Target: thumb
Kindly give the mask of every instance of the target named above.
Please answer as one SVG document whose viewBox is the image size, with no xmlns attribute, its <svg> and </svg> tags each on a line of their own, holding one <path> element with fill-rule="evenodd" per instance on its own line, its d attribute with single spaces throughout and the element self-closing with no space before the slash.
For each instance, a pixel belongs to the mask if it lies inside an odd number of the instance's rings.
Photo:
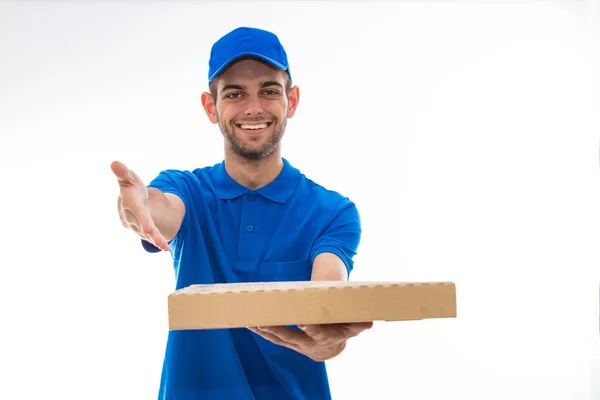
<svg viewBox="0 0 600 400">
<path fill-rule="evenodd" d="M 129 170 L 126 165 L 118 161 L 113 161 L 111 164 L 111 169 L 112 171 L 119 180 L 130 180 L 131 178 L 130 173 L 129 175 Z"/>
<path fill-rule="evenodd" d="M 309 336 L 314 338 L 318 336 L 322 333 L 323 328 L 322 325 L 316 324 L 310 324 L 306 325 L 298 325 L 298 328 Z"/>
</svg>

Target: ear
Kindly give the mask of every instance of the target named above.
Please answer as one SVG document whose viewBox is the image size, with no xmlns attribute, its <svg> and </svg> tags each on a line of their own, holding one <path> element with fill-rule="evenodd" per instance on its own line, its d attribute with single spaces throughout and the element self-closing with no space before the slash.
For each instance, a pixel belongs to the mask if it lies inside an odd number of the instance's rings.
<svg viewBox="0 0 600 400">
<path fill-rule="evenodd" d="M 218 124 L 218 119 L 217 115 L 216 106 L 211 94 L 208 92 L 203 92 L 201 96 L 201 101 L 204 109 L 210 121 L 214 124 Z"/>
<path fill-rule="evenodd" d="M 288 98 L 288 118 L 292 118 L 294 115 L 296 111 L 300 98 L 300 92 L 298 87 L 297 86 L 293 86 L 290 90 Z"/>
</svg>

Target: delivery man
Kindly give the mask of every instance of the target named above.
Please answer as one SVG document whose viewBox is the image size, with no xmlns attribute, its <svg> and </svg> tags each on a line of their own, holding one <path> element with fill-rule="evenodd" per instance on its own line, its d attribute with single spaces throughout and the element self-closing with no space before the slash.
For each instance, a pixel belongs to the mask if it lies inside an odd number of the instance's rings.
<svg viewBox="0 0 600 400">
<path fill-rule="evenodd" d="M 285 50 L 274 33 L 258 29 L 242 27 L 227 33 L 212 46 L 209 63 L 208 90 L 201 97 L 203 107 L 209 120 L 218 126 L 224 139 L 224 161 L 190 171 L 164 170 L 146 186 L 134 172 L 121 162 L 115 161 L 110 166 L 119 183 L 118 210 L 122 224 L 139 235 L 146 251 L 169 251 L 173 259 L 177 289 L 196 284 L 272 281 L 325 280 L 347 280 L 361 236 L 361 224 L 356 205 L 347 198 L 310 180 L 281 156 L 281 142 L 288 119 L 294 116 L 300 100 L 299 88 L 294 85 Z M 340 355 L 347 341 L 373 325 L 366 323 L 283 327 L 253 327 L 234 329 L 169 331 L 158 398 L 172 400 L 210 399 L 241 400 L 331 399 L 324 361 Z M 167 151 L 176 151 L 187 143 L 170 143 L 167 136 L 161 145 Z"/>
</svg>

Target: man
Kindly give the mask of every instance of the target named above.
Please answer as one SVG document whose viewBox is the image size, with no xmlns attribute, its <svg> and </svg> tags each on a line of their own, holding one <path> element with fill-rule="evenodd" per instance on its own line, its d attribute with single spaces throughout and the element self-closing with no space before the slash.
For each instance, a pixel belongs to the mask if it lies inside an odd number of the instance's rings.
<svg viewBox="0 0 600 400">
<path fill-rule="evenodd" d="M 267 31 L 249 28 L 237 28 L 213 44 L 209 65 L 209 91 L 202 94 L 202 104 L 210 121 L 218 125 L 224 138 L 224 162 L 191 171 L 165 170 L 146 187 L 138 177 L 122 163 L 115 161 L 111 166 L 120 186 L 118 207 L 122 224 L 141 236 L 144 248 L 149 251 L 170 251 L 174 260 L 177 289 L 196 284 L 252 281 L 345 280 L 352 268 L 361 233 L 360 219 L 356 206 L 348 199 L 309 180 L 281 156 L 280 144 L 288 119 L 294 116 L 299 100 L 299 88 L 293 85 L 286 53 L 277 36 Z M 373 323 L 293 327 L 252 327 L 241 329 L 170 331 L 168 339 L 159 394 L 159 399 L 212 399 L 241 400 L 330 399 L 330 394 L 324 361 L 339 355 L 348 339 L 371 327 Z"/>
</svg>

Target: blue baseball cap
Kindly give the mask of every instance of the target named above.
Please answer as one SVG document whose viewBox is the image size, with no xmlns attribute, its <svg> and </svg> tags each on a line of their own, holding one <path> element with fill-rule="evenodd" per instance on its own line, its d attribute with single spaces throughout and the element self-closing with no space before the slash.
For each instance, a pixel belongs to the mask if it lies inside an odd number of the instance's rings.
<svg viewBox="0 0 600 400">
<path fill-rule="evenodd" d="M 209 83 L 230 64 L 238 58 L 246 56 L 252 56 L 265 61 L 277 68 L 286 71 L 291 79 L 291 75 L 286 52 L 276 35 L 268 31 L 255 28 L 245 27 L 240 27 L 230 32 L 218 40 L 212 47 L 210 56 L 208 77 Z"/>
</svg>

